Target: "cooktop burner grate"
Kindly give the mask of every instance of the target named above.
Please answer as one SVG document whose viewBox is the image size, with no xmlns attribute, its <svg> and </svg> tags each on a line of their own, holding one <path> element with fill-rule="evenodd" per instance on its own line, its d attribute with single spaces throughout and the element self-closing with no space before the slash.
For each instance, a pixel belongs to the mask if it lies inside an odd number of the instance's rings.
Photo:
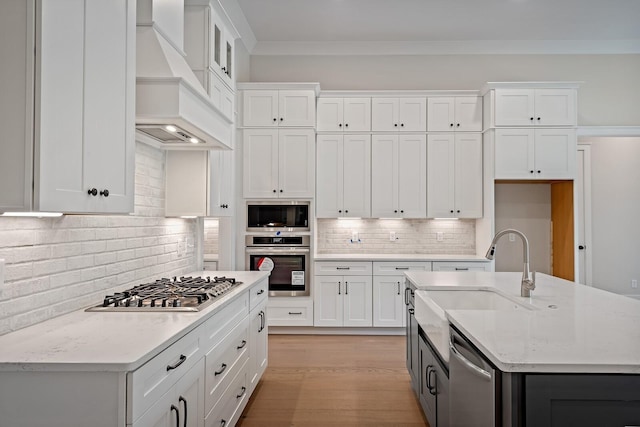
<svg viewBox="0 0 640 427">
<path fill-rule="evenodd" d="M 105 296 L 102 304 L 88 309 L 86 311 L 198 311 L 209 305 L 217 298 L 223 295 L 234 287 L 242 283 L 237 281 L 233 278 L 219 277 L 183 277 L 163 278 L 150 283 L 141 284 L 124 291 Z"/>
</svg>

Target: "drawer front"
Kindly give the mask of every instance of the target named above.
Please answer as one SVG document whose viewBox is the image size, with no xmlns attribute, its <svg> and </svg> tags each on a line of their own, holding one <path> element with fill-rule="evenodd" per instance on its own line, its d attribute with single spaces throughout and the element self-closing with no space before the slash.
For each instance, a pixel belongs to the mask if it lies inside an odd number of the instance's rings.
<svg viewBox="0 0 640 427">
<path fill-rule="evenodd" d="M 201 357 L 203 353 L 202 346 L 202 329 L 199 327 L 183 337 L 163 351 L 140 368 L 127 374 L 128 399 L 130 403 L 127 407 L 127 417 L 128 423 L 132 423 L 168 391 Z"/>
<path fill-rule="evenodd" d="M 244 406 L 248 400 L 248 363 L 246 362 L 240 368 L 228 387 L 224 390 L 223 397 L 208 414 L 205 420 L 205 427 L 227 427 L 234 426 L 238 420 Z"/>
<path fill-rule="evenodd" d="M 456 271 L 460 272 L 469 271 L 490 271 L 491 262 L 433 262 L 433 271 Z"/>
<path fill-rule="evenodd" d="M 373 262 L 373 275 L 396 275 L 401 274 L 406 271 L 431 271 L 432 267 L 432 263 L 427 261 L 422 262 Z"/>
<path fill-rule="evenodd" d="M 252 310 L 261 303 L 266 300 L 268 293 L 268 279 L 265 278 L 257 284 L 253 286 L 249 292 L 250 310 Z"/>
<path fill-rule="evenodd" d="M 249 314 L 249 296 L 246 291 L 242 296 L 232 302 L 210 318 L 203 324 L 203 345 L 204 353 L 207 353 L 215 346 Z"/>
<path fill-rule="evenodd" d="M 216 405 L 222 396 L 223 392 L 240 368 L 249 359 L 249 318 L 245 316 L 245 319 L 221 342 L 208 353 L 205 358 L 205 388 L 206 392 L 205 399 L 205 407 L 207 412 Z"/>
<path fill-rule="evenodd" d="M 315 274 L 318 275 L 372 275 L 372 262 L 331 262 L 315 262 Z"/>
<path fill-rule="evenodd" d="M 273 307 L 269 306 L 269 326 L 313 326 L 313 314 L 312 307 L 302 306 L 280 307 Z"/>
</svg>

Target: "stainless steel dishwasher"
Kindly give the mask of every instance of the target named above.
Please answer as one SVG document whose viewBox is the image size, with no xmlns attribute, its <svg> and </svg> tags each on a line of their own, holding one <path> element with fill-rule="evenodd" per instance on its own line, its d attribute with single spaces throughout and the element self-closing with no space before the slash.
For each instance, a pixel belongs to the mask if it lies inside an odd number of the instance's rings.
<svg viewBox="0 0 640 427">
<path fill-rule="evenodd" d="M 499 409 L 496 404 L 497 383 L 496 378 L 496 371 L 478 350 L 473 347 L 456 329 L 450 326 L 450 348 L 449 369 L 450 391 L 450 427 L 495 427 L 497 418 L 496 414 Z"/>
</svg>

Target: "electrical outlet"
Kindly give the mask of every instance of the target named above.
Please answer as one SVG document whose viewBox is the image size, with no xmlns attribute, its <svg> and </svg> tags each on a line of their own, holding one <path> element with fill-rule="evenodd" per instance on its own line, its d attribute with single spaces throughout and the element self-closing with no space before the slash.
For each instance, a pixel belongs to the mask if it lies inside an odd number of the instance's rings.
<svg viewBox="0 0 640 427">
<path fill-rule="evenodd" d="M 638 284 L 636 279 L 632 279 L 631 282 L 631 288 L 636 289 L 638 288 Z"/>
<path fill-rule="evenodd" d="M 351 240 L 352 243 L 358 243 L 359 241 L 359 233 L 356 231 L 352 231 Z"/>
<path fill-rule="evenodd" d="M 515 240 L 515 234 L 513 233 L 509 233 L 509 238 L 508 236 L 509 242 L 515 242 L 516 238 Z"/>
<path fill-rule="evenodd" d="M 436 235 L 436 241 L 441 242 L 444 240 L 444 236 L 443 232 L 437 232 Z"/>
<path fill-rule="evenodd" d="M 391 242 L 395 242 L 397 240 L 396 235 L 397 234 L 393 231 L 390 231 L 389 235 L 389 239 Z"/>
</svg>

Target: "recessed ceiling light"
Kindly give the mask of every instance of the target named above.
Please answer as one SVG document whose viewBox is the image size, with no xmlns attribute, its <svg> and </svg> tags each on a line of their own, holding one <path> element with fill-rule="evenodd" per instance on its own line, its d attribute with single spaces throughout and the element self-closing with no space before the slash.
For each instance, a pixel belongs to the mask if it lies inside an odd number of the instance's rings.
<svg viewBox="0 0 640 427">
<path fill-rule="evenodd" d="M 176 132 L 177 130 L 177 128 L 176 127 L 171 125 L 167 125 L 166 127 L 165 125 L 165 129 L 170 132 Z"/>
</svg>

